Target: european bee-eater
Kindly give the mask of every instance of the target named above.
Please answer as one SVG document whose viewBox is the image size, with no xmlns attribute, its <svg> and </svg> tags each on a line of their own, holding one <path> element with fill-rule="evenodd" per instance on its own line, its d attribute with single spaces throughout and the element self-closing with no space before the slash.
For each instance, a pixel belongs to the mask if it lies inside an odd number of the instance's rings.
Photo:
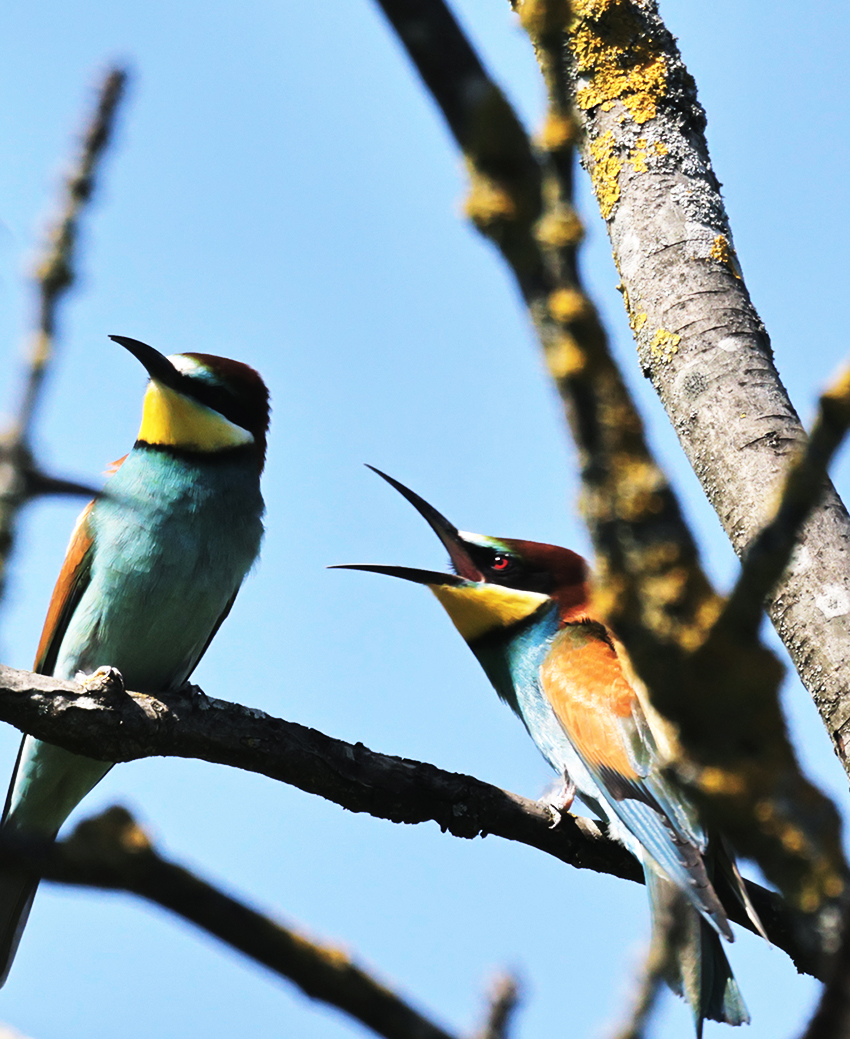
<svg viewBox="0 0 850 1039">
<path fill-rule="evenodd" d="M 263 532 L 260 478 L 264 463 L 269 414 L 268 392 L 259 374 L 241 362 L 196 352 L 166 356 L 133 338 L 111 336 L 142 363 L 149 375 L 139 434 L 131 452 L 115 467 L 101 494 L 79 517 L 50 603 L 33 670 L 67 680 L 105 665 L 119 669 L 128 688 L 151 692 L 177 689 L 189 678 L 231 608 L 242 581 L 258 555 Z M 70 812 L 112 766 L 24 736 L 7 798 L 1 826 L 17 834 L 53 839 Z M 5 982 L 35 895 L 37 880 L 17 874 L 0 875 L 0 984 Z"/>
<path fill-rule="evenodd" d="M 692 802 L 662 771 L 670 745 L 664 722 L 651 708 L 617 638 L 593 612 L 589 567 L 576 552 L 551 545 L 461 532 L 421 498 L 389 476 L 374 470 L 395 488 L 423 515 L 448 551 L 454 574 L 393 566 L 365 565 L 343 567 L 386 574 L 429 586 L 473 652 L 499 696 L 519 716 L 540 751 L 566 784 L 560 807 L 568 808 L 576 791 L 642 864 L 654 918 L 668 901 L 671 885 L 682 894 L 687 921 L 676 964 L 664 979 L 691 1004 L 698 1037 L 705 1018 L 739 1025 L 750 1019 L 718 936 L 734 940 L 727 915 L 714 889 L 715 869 L 722 872 L 758 929 L 762 930 L 736 867 L 721 838 L 707 833 Z"/>
</svg>

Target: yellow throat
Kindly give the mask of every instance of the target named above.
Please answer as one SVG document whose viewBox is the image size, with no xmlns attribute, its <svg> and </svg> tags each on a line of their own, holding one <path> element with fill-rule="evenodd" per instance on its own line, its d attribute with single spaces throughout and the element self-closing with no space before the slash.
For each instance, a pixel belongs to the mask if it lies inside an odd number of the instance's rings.
<svg viewBox="0 0 850 1039">
<path fill-rule="evenodd" d="M 214 410 L 154 380 L 149 383 L 144 399 L 142 420 L 137 439 L 153 445 L 168 446 L 206 452 L 212 452 L 251 443 L 254 439 L 250 432 L 230 421 Z"/>
<path fill-rule="evenodd" d="M 432 585 L 428 586 L 446 610 L 458 631 L 467 642 L 473 641 L 491 631 L 506 628 L 531 616 L 542 604 L 551 601 L 549 596 L 541 593 L 511 589 L 500 585 L 485 583 L 473 583 L 468 585 Z"/>
</svg>

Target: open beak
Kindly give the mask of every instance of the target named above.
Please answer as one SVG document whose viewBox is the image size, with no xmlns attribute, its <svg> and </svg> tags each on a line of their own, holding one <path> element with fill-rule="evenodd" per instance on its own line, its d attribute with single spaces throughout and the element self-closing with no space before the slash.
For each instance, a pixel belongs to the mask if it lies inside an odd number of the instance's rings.
<svg viewBox="0 0 850 1039">
<path fill-rule="evenodd" d="M 437 535 L 448 552 L 456 574 L 385 565 L 344 565 L 331 568 L 360 570 L 384 574 L 427 585 L 460 585 L 466 581 L 479 582 L 484 580 L 484 576 L 475 564 L 457 528 L 435 509 L 412 491 L 391 477 L 372 466 L 367 466 L 402 494 L 424 518 Z"/>
<path fill-rule="evenodd" d="M 120 335 L 110 335 L 109 338 L 121 345 L 137 358 L 145 368 L 152 379 L 160 384 L 177 389 L 181 380 L 181 375 L 168 358 L 150 346 L 140 341 Z"/>
<path fill-rule="evenodd" d="M 428 585 L 463 585 L 465 580 L 453 574 L 398 566 L 375 564 L 339 564 L 330 566 L 327 569 L 346 569 L 370 572 L 393 576 L 417 583 Z"/>
</svg>

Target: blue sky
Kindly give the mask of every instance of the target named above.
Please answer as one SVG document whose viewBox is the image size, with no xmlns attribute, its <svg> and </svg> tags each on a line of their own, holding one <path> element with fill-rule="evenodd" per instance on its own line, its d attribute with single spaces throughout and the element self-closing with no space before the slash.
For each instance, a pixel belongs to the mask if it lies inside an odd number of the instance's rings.
<svg viewBox="0 0 850 1039">
<path fill-rule="evenodd" d="M 459 217 L 464 172 L 439 118 L 375 6 L 362 0 L 312 5 L 258 0 L 248 8 L 187 0 L 149 5 L 15 0 L 0 11 L 0 319 L 2 408 L 14 399 L 18 351 L 32 311 L 24 274 L 97 72 L 112 60 L 129 62 L 134 76 L 117 139 L 83 237 L 79 290 L 63 313 L 61 349 L 40 417 L 37 443 L 51 469 L 92 481 L 135 437 L 145 376 L 136 362 L 107 339 L 109 332 L 134 336 L 166 352 L 201 349 L 254 363 L 272 388 L 274 411 L 265 488 L 268 512 L 264 555 L 195 677 L 211 695 L 244 702 L 381 751 L 421 759 L 536 797 L 549 783 L 548 769 L 426 590 L 370 575 L 324 570 L 336 561 L 442 566 L 443 551 L 411 507 L 363 466 L 368 461 L 407 483 L 466 530 L 561 543 L 586 553 L 589 541 L 575 514 L 575 460 L 527 323 L 499 259 Z M 81 808 L 82 815 L 118 800 L 131 806 L 175 857 L 318 936 L 340 942 L 452 1029 L 469 1032 L 477 1023 L 488 978 L 503 965 L 517 969 L 527 984 L 515 1036 L 595 1035 L 619 1013 L 649 927 L 642 888 L 570 869 L 534 851 L 490 838 L 469 843 L 441 834 L 435 824 L 404 828 L 348 812 L 258 777 L 197 762 L 150 760 L 116 768 Z M 826 2 L 808 25 L 788 1 L 699 5 L 673 0 L 661 6 L 697 82 L 748 288 L 772 336 L 778 366 L 806 422 L 817 393 L 845 356 L 847 111 L 843 101 L 850 11 Z M 0 996 L 0 1018 L 36 1039 L 132 1039 L 152 1035 L 354 1037 L 363 1031 L 158 911 L 125 898 L 42 888 L 11 978 Z M 662 454 L 703 541 L 706 563 L 723 588 L 734 578 L 736 561 L 637 365 L 602 224 L 582 183 L 586 274 Z M 77 505 L 45 501 L 27 511 L 0 634 L 0 658 L 21 668 L 30 664 Z M 730 953 L 754 1018 L 748 1039 L 797 1035 L 818 991 L 777 951 L 744 934 Z M 497 78 L 532 127 L 542 118 L 542 92 L 529 47 L 505 3 L 465 0 L 454 5 Z M 786 698 L 801 752 L 813 776 L 840 798 L 847 785 L 799 683 L 788 681 Z M 657 1025 L 659 1039 L 690 1034 L 686 1008 L 669 997 Z M 0 759 L 13 765 L 18 735 L 0 733 Z"/>
</svg>

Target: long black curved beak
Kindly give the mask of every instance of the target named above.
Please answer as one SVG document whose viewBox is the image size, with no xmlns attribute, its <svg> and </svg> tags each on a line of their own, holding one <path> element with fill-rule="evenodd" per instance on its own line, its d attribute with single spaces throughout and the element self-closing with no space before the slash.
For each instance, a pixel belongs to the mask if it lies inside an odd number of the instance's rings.
<svg viewBox="0 0 850 1039">
<path fill-rule="evenodd" d="M 152 347 L 140 341 L 120 335 L 110 335 L 109 338 L 125 348 L 138 359 L 145 368 L 152 379 L 162 384 L 177 389 L 183 376 L 166 357 Z"/>
<path fill-rule="evenodd" d="M 450 574 L 404 567 L 380 565 L 344 565 L 331 568 L 360 570 L 384 574 L 423 584 L 460 584 L 466 581 L 480 582 L 485 578 L 474 562 L 457 528 L 422 498 L 393 478 L 372 466 L 366 466 L 390 484 L 412 504 L 437 535 L 449 553 L 451 561 L 457 573 Z"/>
<path fill-rule="evenodd" d="M 454 574 L 399 566 L 375 564 L 339 564 L 329 566 L 328 569 L 343 569 L 356 570 L 393 576 L 413 582 L 428 585 L 460 585 L 465 583 L 464 579 Z"/>
</svg>

